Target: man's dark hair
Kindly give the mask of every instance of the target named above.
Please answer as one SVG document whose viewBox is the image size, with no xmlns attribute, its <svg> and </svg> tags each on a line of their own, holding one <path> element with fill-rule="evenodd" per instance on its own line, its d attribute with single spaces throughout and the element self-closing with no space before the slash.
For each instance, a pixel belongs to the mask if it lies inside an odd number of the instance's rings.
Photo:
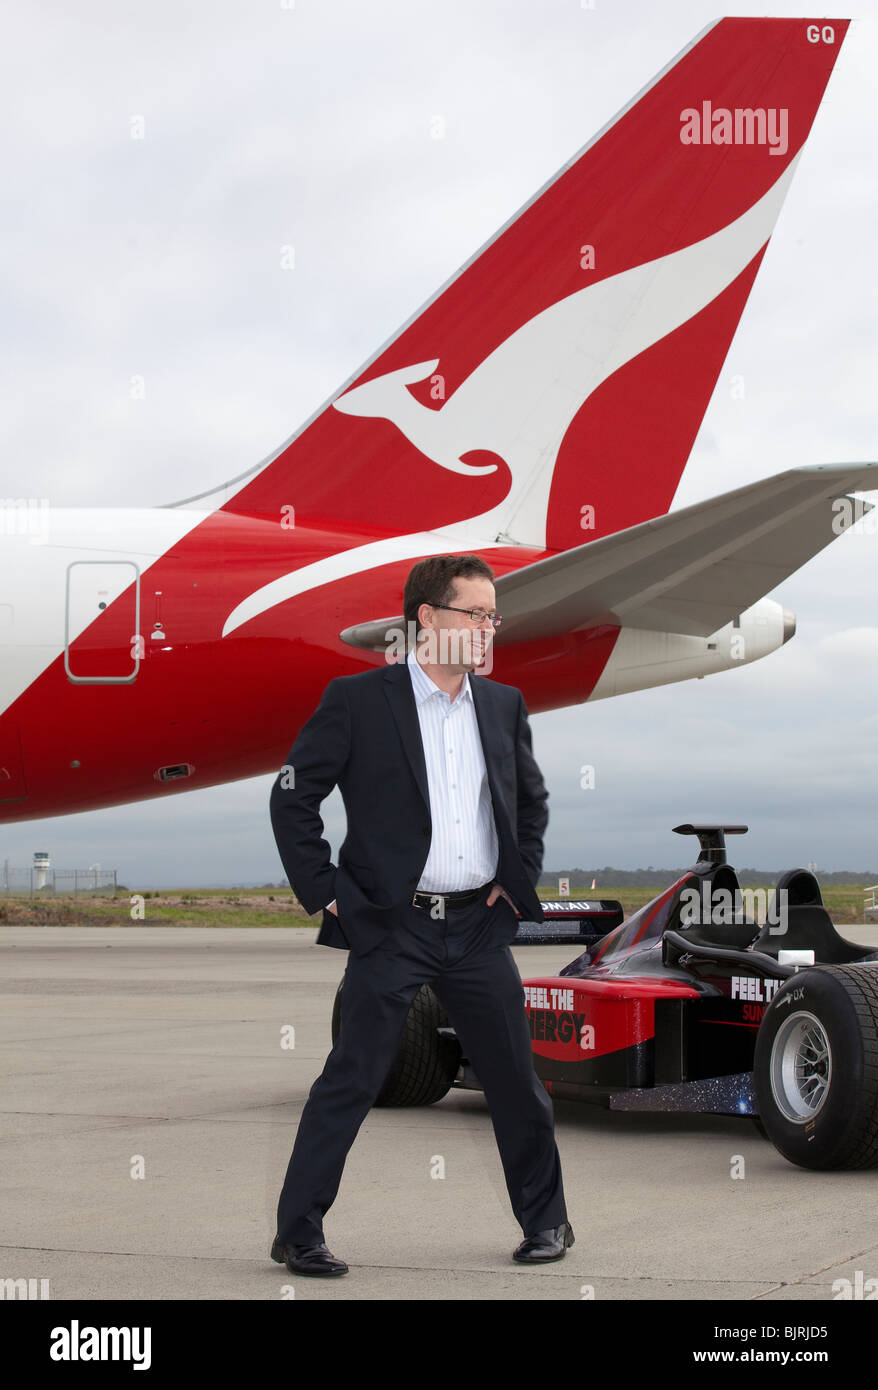
<svg viewBox="0 0 878 1390">
<path fill-rule="evenodd" d="M 480 556 L 473 554 L 455 555 L 449 554 L 426 558 L 413 566 L 406 580 L 404 591 L 404 617 L 407 635 L 411 632 L 416 635 L 419 629 L 418 610 L 421 604 L 445 605 L 451 602 L 454 596 L 454 581 L 458 578 L 482 577 L 493 581 L 494 573 L 490 567 Z M 416 626 L 409 628 L 411 621 Z"/>
</svg>

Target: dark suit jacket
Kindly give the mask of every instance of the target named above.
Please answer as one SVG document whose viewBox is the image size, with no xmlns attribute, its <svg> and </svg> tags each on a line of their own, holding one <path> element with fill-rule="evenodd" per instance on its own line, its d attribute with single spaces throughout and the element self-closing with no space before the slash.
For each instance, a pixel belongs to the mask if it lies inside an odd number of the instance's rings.
<svg viewBox="0 0 878 1390">
<path fill-rule="evenodd" d="M 287 760 L 293 775 L 283 769 L 272 788 L 269 811 L 283 867 L 298 899 L 310 915 L 336 899 L 337 917 L 325 910 L 317 942 L 363 954 L 376 947 L 405 915 L 430 850 L 432 827 L 425 757 L 413 687 L 407 665 L 402 662 L 330 680 L 316 711 L 301 729 Z M 494 810 L 499 853 L 496 877 L 526 920 L 544 921 L 535 886 L 541 872 L 548 794 L 532 752 L 531 732 L 521 691 L 477 674 L 469 676 Z M 340 849 L 338 866 L 333 866 L 318 808 L 337 783 L 347 812 L 347 834 Z M 505 941 L 516 935 L 510 913 L 502 914 Z"/>
</svg>

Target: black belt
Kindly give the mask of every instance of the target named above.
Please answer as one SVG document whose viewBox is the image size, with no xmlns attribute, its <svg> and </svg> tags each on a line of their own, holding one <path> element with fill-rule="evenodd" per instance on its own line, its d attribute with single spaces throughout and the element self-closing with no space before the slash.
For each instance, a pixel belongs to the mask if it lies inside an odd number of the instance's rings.
<svg viewBox="0 0 878 1390">
<path fill-rule="evenodd" d="M 473 902 L 486 893 L 492 886 L 492 881 L 476 889 L 446 893 L 415 892 L 411 904 L 419 908 L 433 909 L 441 903 L 440 915 L 444 915 L 445 910 L 463 907 Z"/>
</svg>

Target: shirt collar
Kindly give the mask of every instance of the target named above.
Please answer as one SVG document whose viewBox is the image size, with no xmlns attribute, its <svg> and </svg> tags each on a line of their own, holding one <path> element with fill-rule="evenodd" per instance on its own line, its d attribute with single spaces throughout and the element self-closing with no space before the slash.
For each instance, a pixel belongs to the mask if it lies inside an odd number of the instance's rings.
<svg viewBox="0 0 878 1390">
<path fill-rule="evenodd" d="M 445 696 L 452 708 L 456 708 L 459 702 L 467 699 L 472 700 L 471 688 L 469 680 L 469 673 L 465 673 L 461 689 L 452 703 L 448 694 L 440 689 L 425 671 L 417 660 L 414 649 L 408 652 L 407 661 L 416 701 L 419 705 L 436 694 Z"/>
</svg>

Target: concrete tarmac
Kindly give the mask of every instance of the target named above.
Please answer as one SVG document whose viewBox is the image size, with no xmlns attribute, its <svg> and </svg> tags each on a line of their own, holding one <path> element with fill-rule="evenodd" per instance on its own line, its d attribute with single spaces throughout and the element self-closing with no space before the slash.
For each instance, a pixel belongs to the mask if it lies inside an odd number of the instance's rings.
<svg viewBox="0 0 878 1390">
<path fill-rule="evenodd" d="M 328 1247 L 351 1266 L 349 1275 L 331 1281 L 292 1276 L 269 1259 L 278 1196 L 302 1107 L 330 1049 L 330 1011 L 347 953 L 315 945 L 316 929 L 159 928 L 141 924 L 108 928 L 0 927 L 2 1072 L 0 1155 L 0 1280 L 47 1280 L 42 1296 L 79 1300 L 383 1300 L 833 1300 L 840 1280 L 878 1279 L 878 1172 L 810 1173 L 786 1162 L 744 1117 L 618 1113 L 556 1100 L 556 1131 L 575 1242 L 564 1260 L 535 1269 L 517 1266 L 510 1255 L 522 1236 L 509 1204 L 487 1107 L 482 1093 L 453 1090 L 432 1108 L 371 1110 L 349 1155 L 340 1192 L 324 1223 Z M 515 948 L 522 977 L 553 973 L 574 957 L 576 947 Z M 878 946 L 878 929 L 843 928 L 849 938 Z"/>
</svg>

